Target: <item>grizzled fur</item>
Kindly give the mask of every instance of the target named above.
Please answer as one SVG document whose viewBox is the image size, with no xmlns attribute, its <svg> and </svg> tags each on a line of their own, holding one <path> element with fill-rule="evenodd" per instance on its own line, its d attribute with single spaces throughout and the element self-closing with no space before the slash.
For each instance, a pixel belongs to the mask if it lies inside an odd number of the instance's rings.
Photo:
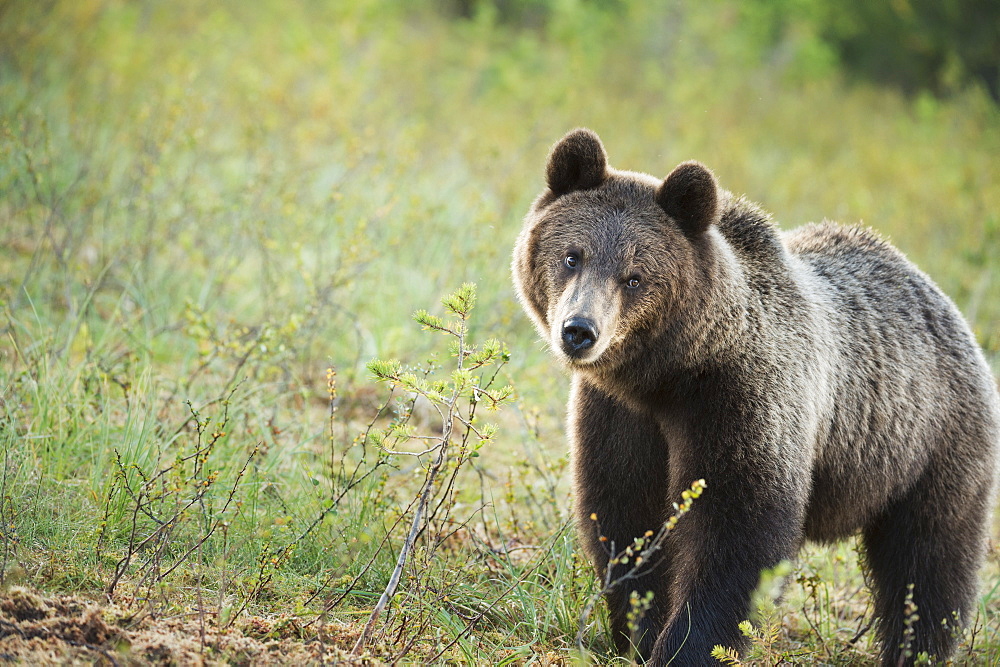
<svg viewBox="0 0 1000 667">
<path fill-rule="evenodd" d="M 569 133 L 549 154 L 546 189 L 530 209 L 514 251 L 513 273 L 520 300 L 556 356 L 573 372 L 568 427 L 575 471 L 576 511 L 584 547 L 602 578 L 608 565 L 608 543 L 619 549 L 665 522 L 684 489 L 702 477 L 708 487 L 668 538 L 663 559 L 646 565 L 643 576 L 620 583 L 607 597 L 618 649 L 658 664 L 707 664 L 713 645 L 746 646 L 736 624 L 750 616 L 751 595 L 763 570 L 793 556 L 804 540 L 834 541 L 860 531 L 871 577 L 885 665 L 898 664 L 904 629 L 904 602 L 910 583 L 919 614 L 911 647 L 945 659 L 954 650 L 956 626 L 971 619 L 993 497 L 1000 443 L 1000 409 L 995 382 L 969 329 L 951 301 L 903 255 L 869 231 L 820 223 L 782 234 L 756 206 L 717 187 L 713 174 L 696 162 L 682 164 L 665 179 L 611 169 L 598 136 L 585 129 Z M 655 593 L 638 632 L 630 636 L 626 619 L 631 591 Z"/>
</svg>

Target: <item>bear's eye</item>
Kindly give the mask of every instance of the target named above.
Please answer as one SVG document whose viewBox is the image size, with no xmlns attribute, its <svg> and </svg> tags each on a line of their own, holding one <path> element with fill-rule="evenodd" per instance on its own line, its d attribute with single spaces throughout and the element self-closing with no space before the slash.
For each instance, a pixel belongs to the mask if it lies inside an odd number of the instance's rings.
<svg viewBox="0 0 1000 667">
<path fill-rule="evenodd" d="M 633 289 L 638 288 L 641 282 L 639 277 L 633 276 L 626 281 L 627 288 Z"/>
<path fill-rule="evenodd" d="M 564 262 L 565 266 L 569 268 L 574 268 L 578 265 L 579 259 L 576 254 L 571 253 L 566 255 Z"/>
</svg>

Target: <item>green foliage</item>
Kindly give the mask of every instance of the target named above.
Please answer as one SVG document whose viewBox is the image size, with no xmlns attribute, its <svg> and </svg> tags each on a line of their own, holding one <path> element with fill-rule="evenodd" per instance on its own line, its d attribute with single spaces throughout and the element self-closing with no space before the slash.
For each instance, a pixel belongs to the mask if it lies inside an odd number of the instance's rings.
<svg viewBox="0 0 1000 667">
<path fill-rule="evenodd" d="M 910 94 L 924 90 L 939 95 L 955 92 L 970 82 L 980 85 L 1000 103 L 1000 7 L 988 0 L 909 0 L 901 2 L 806 0 L 752 0 L 737 4 L 717 3 L 718 12 L 737 11 L 741 19 L 735 34 L 728 35 L 733 46 L 749 56 L 779 62 L 798 76 L 809 78 L 828 75 L 839 67 L 854 76 L 896 86 Z M 630 8 L 629 3 L 616 0 L 565 2 L 550 0 L 454 0 L 442 6 L 457 15 L 538 30 L 556 31 L 573 13 L 586 13 L 591 20 L 595 15 L 609 21 L 620 20 Z M 686 18 L 690 10 L 667 7 L 666 3 L 651 3 L 654 10 L 672 18 Z"/>
<path fill-rule="evenodd" d="M 740 659 L 738 652 L 734 649 L 724 647 L 720 645 L 716 645 L 711 652 L 711 656 L 722 663 L 728 665 L 735 667 L 738 667 L 744 663 Z"/>
<path fill-rule="evenodd" d="M 910 93 L 925 90 L 938 94 L 959 90 L 963 84 L 975 81 L 1000 103 L 1000 5 L 982 0 L 913 0 L 905 2 L 867 2 L 860 0 L 833 2 L 826 0 L 780 0 L 776 2 L 756 0 L 744 6 L 747 16 L 762 32 L 765 49 L 779 48 L 784 44 L 792 44 L 800 57 L 811 57 L 819 46 L 824 47 L 848 72 L 882 83 L 895 85 Z"/>
</svg>

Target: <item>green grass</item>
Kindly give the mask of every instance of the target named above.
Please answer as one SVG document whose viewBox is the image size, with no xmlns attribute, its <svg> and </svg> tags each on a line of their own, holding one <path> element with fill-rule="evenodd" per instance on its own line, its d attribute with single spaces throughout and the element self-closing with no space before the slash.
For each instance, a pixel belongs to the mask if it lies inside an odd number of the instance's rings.
<svg viewBox="0 0 1000 667">
<path fill-rule="evenodd" d="M 1000 112 L 974 88 L 943 101 L 850 84 L 805 39 L 765 48 L 735 5 L 554 3 L 543 27 L 517 28 L 482 10 L 469 20 L 449 16 L 439 4 L 405 10 L 390 2 L 127 3 L 88 1 L 0 5 L 0 439 L 3 443 L 2 518 L 4 581 L 55 591 L 102 595 L 123 563 L 115 595 L 141 606 L 210 609 L 221 620 L 241 612 L 293 614 L 307 623 L 355 582 L 329 616 L 361 622 L 389 578 L 403 527 L 383 549 L 380 542 L 420 486 L 415 463 L 397 456 L 333 504 L 360 452 L 359 433 L 400 420 L 403 410 L 365 369 L 370 358 L 397 358 L 417 369 L 433 358 L 447 377 L 454 362 L 440 338 L 421 331 L 409 316 L 469 280 L 478 284 L 479 302 L 469 327 L 474 341 L 501 338 L 512 352 L 499 382 L 514 384 L 517 399 L 490 417 L 501 431 L 461 473 L 449 512 L 461 529 L 405 576 L 378 650 L 389 657 L 410 613 L 423 620 L 413 651 L 427 656 L 460 635 L 448 656 L 466 662 L 543 661 L 572 653 L 580 613 L 596 586 L 567 529 L 568 484 L 562 422 L 566 387 L 512 296 L 508 258 L 524 212 L 541 187 L 546 149 L 567 130 L 584 124 L 601 133 L 615 166 L 661 174 L 691 157 L 710 165 L 724 186 L 762 203 L 785 229 L 823 217 L 870 225 L 889 237 L 935 279 L 967 315 L 995 370 L 1000 364 Z M 777 613 L 781 636 L 770 651 L 841 664 L 875 652 L 870 632 L 847 647 L 871 612 L 850 545 L 807 551 Z M 972 656 L 1000 657 L 1000 558 L 993 546 Z M 407 419 L 421 433 L 436 428 L 434 411 L 419 403 Z M 585 640 L 599 657 L 611 648 L 600 618 Z M 127 560 L 134 529 L 160 535 Z M 333 416 L 326 370 L 338 369 Z M 460 634 L 470 615 L 485 611 L 472 633 Z M 449 582 L 449 600 L 426 583 Z M 141 495 L 142 478 L 163 475 Z"/>
</svg>

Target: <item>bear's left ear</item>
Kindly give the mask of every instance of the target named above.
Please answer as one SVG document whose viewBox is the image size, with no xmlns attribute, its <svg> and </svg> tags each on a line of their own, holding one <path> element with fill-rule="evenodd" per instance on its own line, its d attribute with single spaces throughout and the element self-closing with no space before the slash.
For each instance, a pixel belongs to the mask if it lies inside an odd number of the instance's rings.
<svg viewBox="0 0 1000 667">
<path fill-rule="evenodd" d="M 659 187 L 656 194 L 656 200 L 659 206 L 680 225 L 685 234 L 693 238 L 705 232 L 712 223 L 718 221 L 718 187 L 714 176 L 710 170 L 698 162 L 690 161 L 679 165 L 670 173 Z"/>
<path fill-rule="evenodd" d="M 607 155 L 597 134 L 588 129 L 581 128 L 572 131 L 566 135 L 552 148 L 547 161 L 546 176 L 549 189 L 557 196 L 578 190 L 594 188 L 605 180 L 607 168 Z"/>
</svg>

